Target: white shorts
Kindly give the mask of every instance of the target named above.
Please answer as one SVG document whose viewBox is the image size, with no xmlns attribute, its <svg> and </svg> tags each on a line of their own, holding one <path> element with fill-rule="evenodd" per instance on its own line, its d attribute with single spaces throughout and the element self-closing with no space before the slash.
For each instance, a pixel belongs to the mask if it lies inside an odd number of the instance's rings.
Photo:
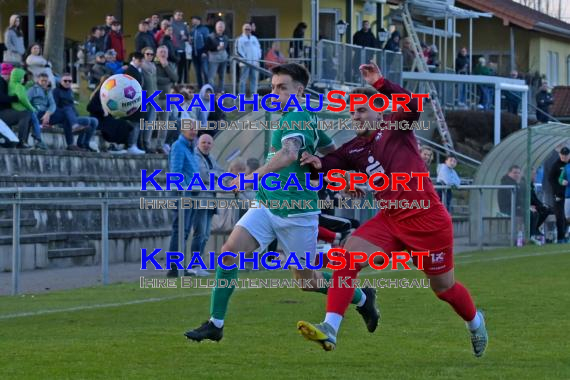
<svg viewBox="0 0 570 380">
<path fill-rule="evenodd" d="M 317 246 L 318 228 L 318 215 L 314 214 L 289 217 L 281 217 L 274 214 L 267 208 L 262 206 L 259 208 L 250 208 L 236 224 L 246 229 L 258 242 L 260 251 L 265 250 L 276 238 L 284 251 L 287 258 L 291 252 L 295 252 L 301 264 L 304 264 L 305 258 L 305 252 L 311 252 L 311 264 L 315 264 Z"/>
</svg>

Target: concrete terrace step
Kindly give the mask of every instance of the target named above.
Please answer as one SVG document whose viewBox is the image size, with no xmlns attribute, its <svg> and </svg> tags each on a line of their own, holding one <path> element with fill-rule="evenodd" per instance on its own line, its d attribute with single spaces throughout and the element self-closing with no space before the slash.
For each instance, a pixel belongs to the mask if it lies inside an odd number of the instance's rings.
<svg viewBox="0 0 570 380">
<path fill-rule="evenodd" d="M 95 256 L 96 252 L 95 248 L 91 247 L 80 247 L 76 248 L 66 248 L 52 249 L 48 250 L 48 259 L 72 258 L 76 257 L 91 256 Z"/>
<path fill-rule="evenodd" d="M 168 168 L 167 155 L 150 154 L 140 155 L 116 155 L 109 153 L 76 152 L 68 151 L 46 151 L 10 149 L 0 149 L 0 173 L 5 176 L 12 176 L 16 175 L 61 176 L 81 175 L 90 176 L 139 176 L 142 169 L 152 170 Z"/>
</svg>

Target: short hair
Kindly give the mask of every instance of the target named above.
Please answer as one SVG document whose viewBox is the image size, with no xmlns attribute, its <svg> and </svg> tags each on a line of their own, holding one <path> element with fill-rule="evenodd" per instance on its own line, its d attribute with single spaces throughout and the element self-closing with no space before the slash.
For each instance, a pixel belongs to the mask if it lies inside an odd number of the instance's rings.
<svg viewBox="0 0 570 380">
<path fill-rule="evenodd" d="M 147 24 L 148 26 L 149 23 L 146 19 L 144 20 L 142 20 L 138 23 L 141 24 Z"/>
<path fill-rule="evenodd" d="M 272 67 L 271 71 L 273 75 L 289 75 L 295 81 L 302 84 L 306 88 L 307 88 L 310 76 L 309 73 L 305 67 L 299 64 L 295 63 L 288 63 Z"/>
<path fill-rule="evenodd" d="M 41 73 L 37 74 L 37 77 L 40 78 L 45 78 L 49 79 L 49 75 L 45 72 L 39 72 Z"/>
<path fill-rule="evenodd" d="M 258 159 L 254 158 L 248 158 L 246 162 L 247 167 L 254 171 L 258 169 L 260 167 L 260 163 Z"/>
<path fill-rule="evenodd" d="M 132 59 L 142 60 L 144 58 L 144 54 L 138 51 L 132 54 Z"/>
<path fill-rule="evenodd" d="M 378 94 L 378 93 L 374 88 L 370 87 L 356 87 L 349 93 L 352 94 L 360 94 L 364 95 L 368 98 L 372 97 L 374 95 Z M 380 108 L 384 106 L 383 100 L 379 97 L 375 99 L 373 103 L 375 107 Z"/>
<path fill-rule="evenodd" d="M 202 18 L 199 16 L 194 15 L 194 16 L 191 17 L 191 19 L 196 19 L 200 21 L 202 21 Z"/>
<path fill-rule="evenodd" d="M 433 156 L 433 150 L 429 147 L 425 145 L 422 145 L 420 148 L 420 152 L 425 151 L 429 151 Z"/>
<path fill-rule="evenodd" d="M 91 28 L 91 32 L 92 34 L 101 29 L 100 28 L 99 26 L 95 26 Z"/>
<path fill-rule="evenodd" d="M 65 72 L 61 74 L 61 78 L 66 77 L 70 77 L 73 75 L 69 72 Z"/>
<path fill-rule="evenodd" d="M 457 160 L 457 157 L 453 154 L 448 154 L 445 159 L 447 161 L 449 159 L 453 159 Z"/>
<path fill-rule="evenodd" d="M 521 167 L 518 165 L 514 164 L 510 166 L 508 172 L 510 172 L 515 169 L 519 169 L 520 171 Z"/>
<path fill-rule="evenodd" d="M 565 155 L 569 155 L 570 153 L 570 149 L 568 147 L 564 147 L 560 150 L 560 154 Z"/>
</svg>

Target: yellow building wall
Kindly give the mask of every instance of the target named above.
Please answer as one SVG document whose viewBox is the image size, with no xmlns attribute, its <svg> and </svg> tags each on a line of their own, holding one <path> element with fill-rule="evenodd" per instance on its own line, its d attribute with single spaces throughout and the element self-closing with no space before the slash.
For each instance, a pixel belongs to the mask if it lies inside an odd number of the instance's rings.
<svg viewBox="0 0 570 380">
<path fill-rule="evenodd" d="M 570 56 L 570 41 L 567 40 L 547 38 L 547 37 L 538 36 L 532 40 L 531 47 L 531 59 L 528 65 L 532 64 L 533 70 L 537 70 L 541 74 L 547 74 L 548 56 L 548 52 L 550 51 L 558 53 L 558 85 L 566 85 L 570 84 L 570 78 L 568 78 L 567 58 Z"/>
</svg>

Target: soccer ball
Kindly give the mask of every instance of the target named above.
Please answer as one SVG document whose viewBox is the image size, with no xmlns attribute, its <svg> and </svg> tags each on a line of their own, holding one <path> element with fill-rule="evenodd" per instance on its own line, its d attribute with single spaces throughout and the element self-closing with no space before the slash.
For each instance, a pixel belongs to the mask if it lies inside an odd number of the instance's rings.
<svg viewBox="0 0 570 380">
<path fill-rule="evenodd" d="M 112 117 L 119 118 L 129 116 L 137 112 L 142 102 L 142 89 L 140 84 L 131 76 L 124 74 L 117 74 L 108 78 L 101 87 L 100 92 L 100 98 L 103 109 L 107 111 Z"/>
</svg>

